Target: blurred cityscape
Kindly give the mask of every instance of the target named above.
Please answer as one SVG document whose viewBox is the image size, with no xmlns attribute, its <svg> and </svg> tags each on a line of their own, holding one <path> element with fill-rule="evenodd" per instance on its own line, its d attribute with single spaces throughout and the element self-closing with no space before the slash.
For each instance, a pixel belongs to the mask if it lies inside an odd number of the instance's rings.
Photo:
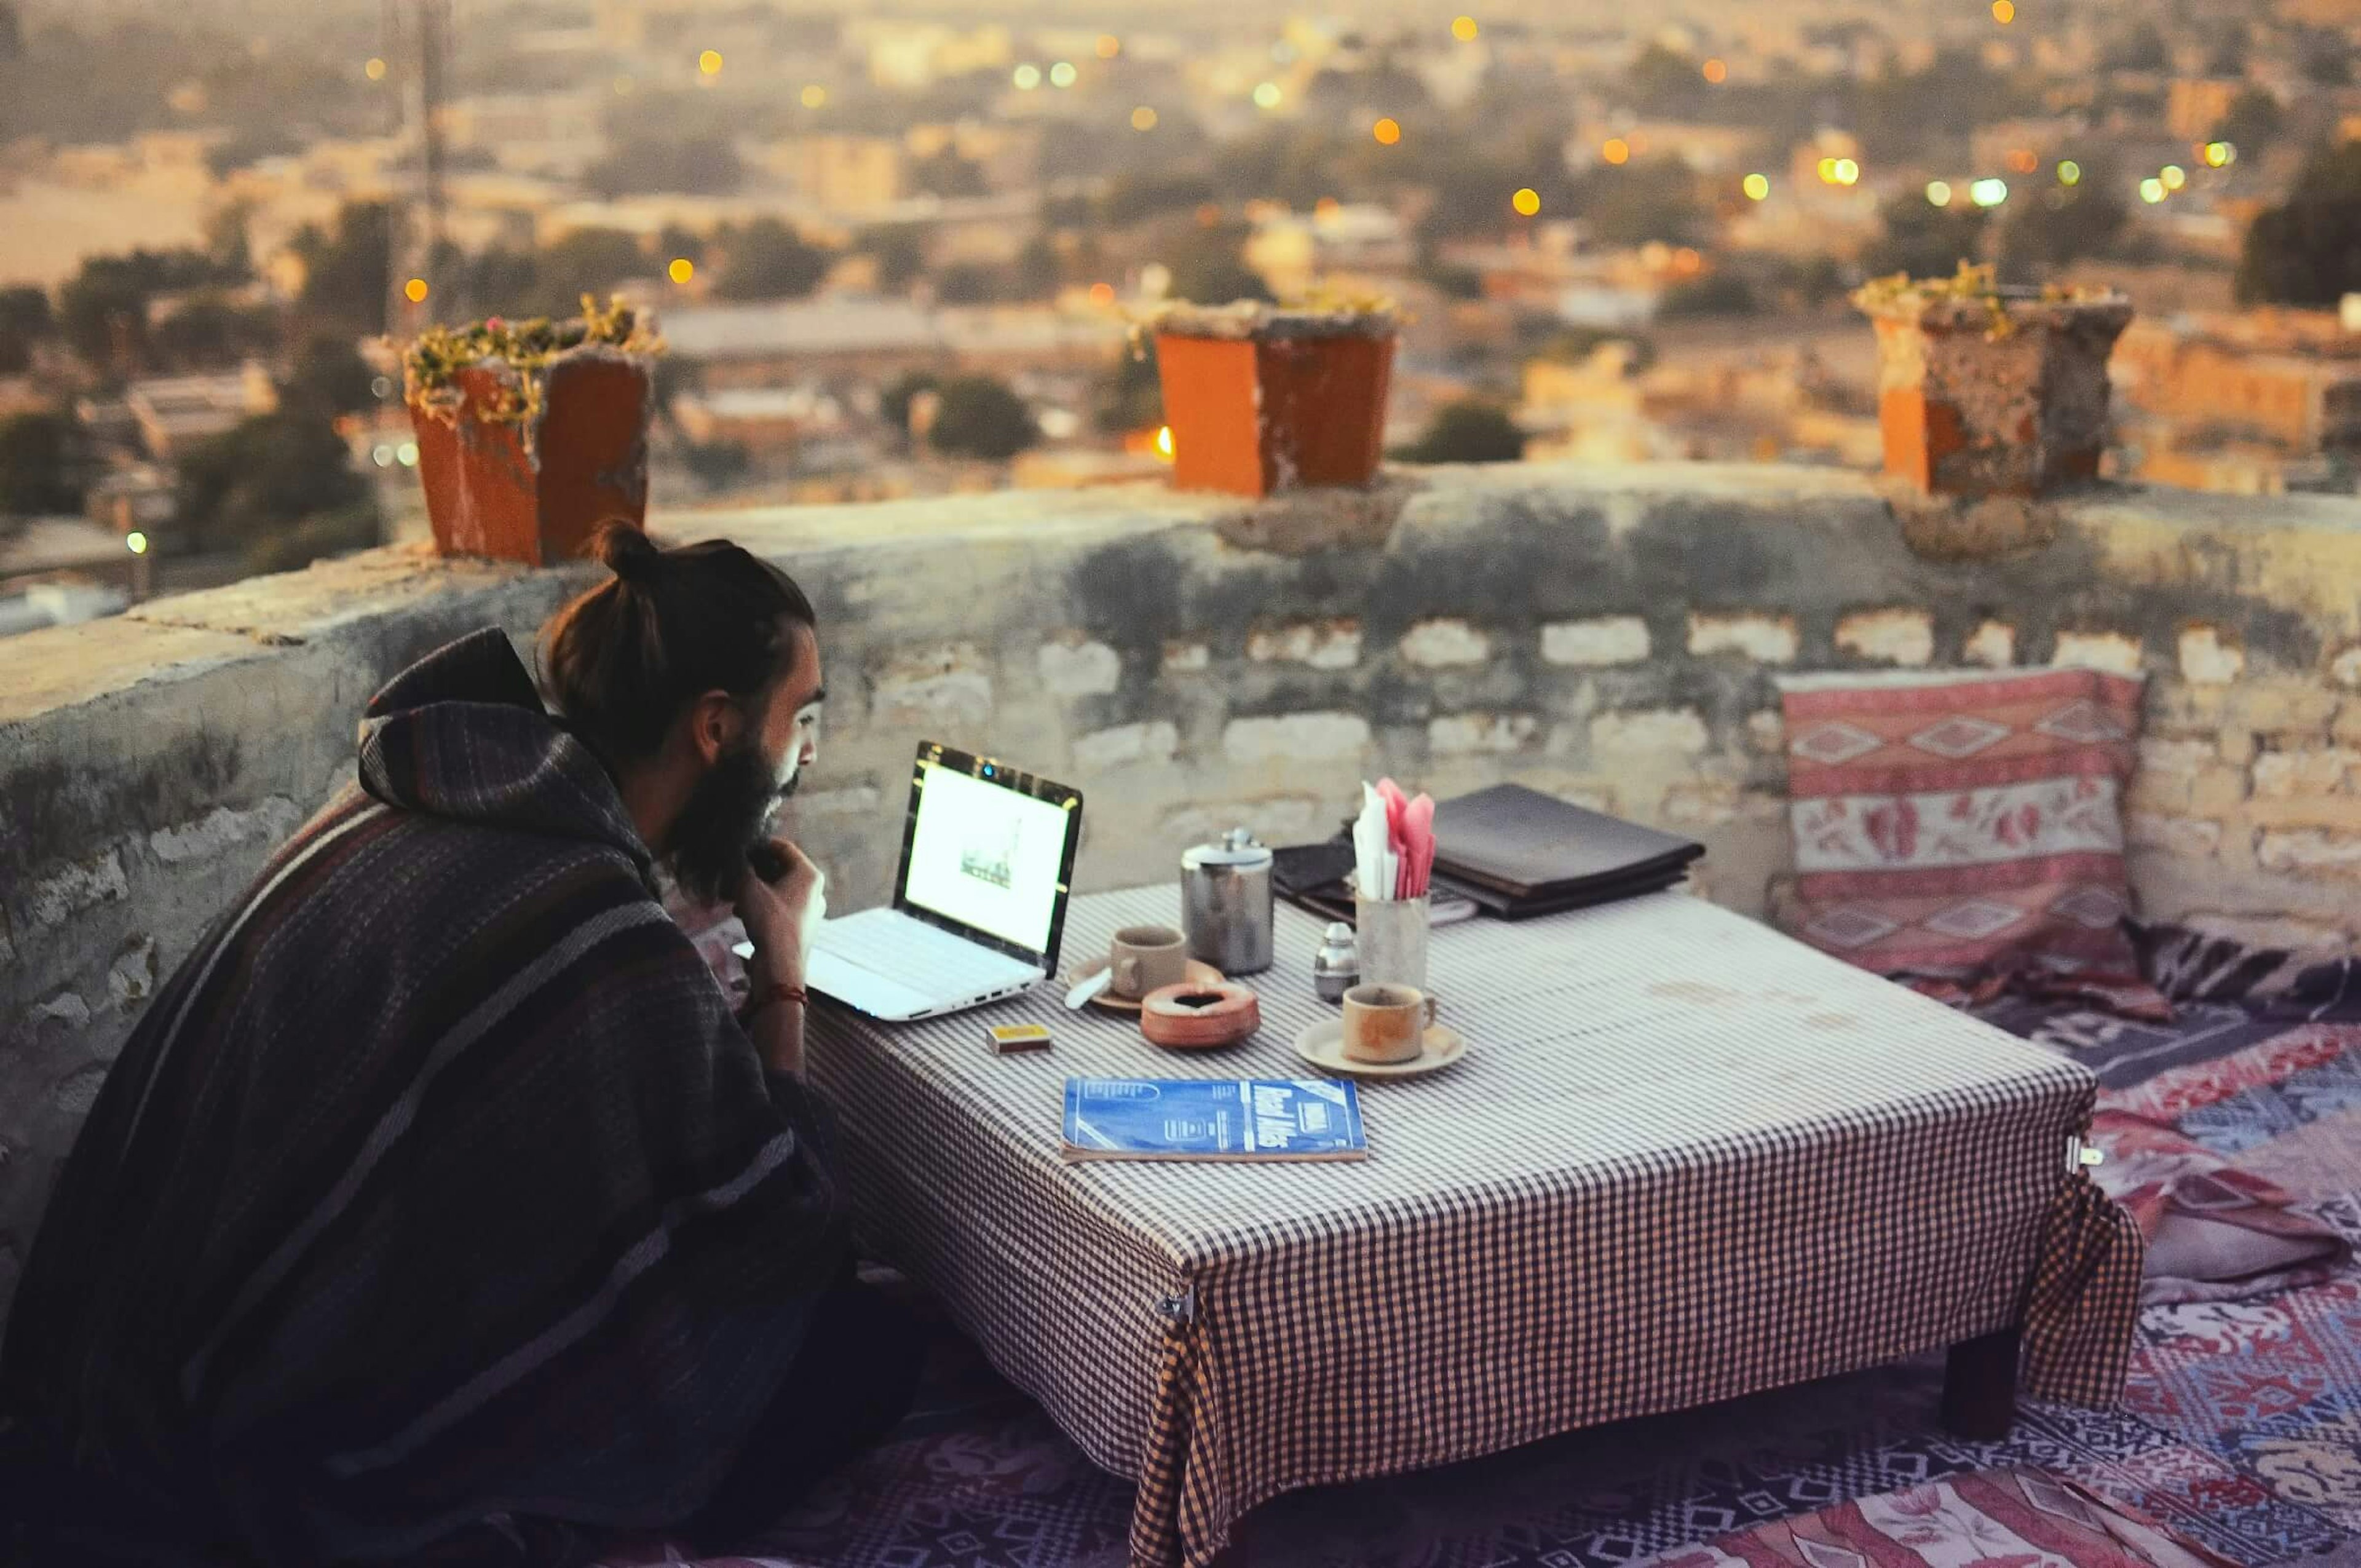
<svg viewBox="0 0 2361 1568">
<path fill-rule="evenodd" d="M 1158 477 L 1167 461 L 1155 365 L 1129 345 L 1131 314 L 1156 299 L 1295 298 L 1317 281 L 1383 292 L 1407 312 L 1387 417 L 1389 446 L 1404 461 L 1742 460 L 1877 466 L 1874 343 L 1845 294 L 1863 279 L 1990 261 L 2004 282 L 2114 284 L 2139 311 L 2116 352 L 2114 477 L 2235 492 L 2356 491 L 2361 414 L 2361 0 L 1695 0 L 1638 9 L 1588 0 L 1286 6 L 944 0 L 203 0 L 168 9 L 125 0 L 0 1 L 0 633 L 103 615 L 148 593 L 207 585 L 424 533 L 399 345 L 425 323 L 571 313 L 583 294 L 616 292 L 655 312 L 664 338 L 652 486 L 667 509 L 1091 485 Z"/>
</svg>

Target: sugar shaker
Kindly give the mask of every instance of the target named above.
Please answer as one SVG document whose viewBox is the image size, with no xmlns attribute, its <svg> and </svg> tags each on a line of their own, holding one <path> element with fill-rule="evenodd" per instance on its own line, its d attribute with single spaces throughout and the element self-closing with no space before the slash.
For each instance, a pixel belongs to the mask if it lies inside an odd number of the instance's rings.
<svg viewBox="0 0 2361 1568">
<path fill-rule="evenodd" d="M 1312 967 L 1315 992 L 1323 1001 L 1340 1004 L 1345 992 L 1358 982 L 1358 964 L 1355 930 L 1349 923 L 1339 921 L 1328 925 Z"/>
<path fill-rule="evenodd" d="M 1183 924 L 1191 956 L 1221 970 L 1227 978 L 1254 973 L 1268 969 L 1273 961 L 1274 921 L 1273 852 L 1257 842 L 1244 827 L 1231 829 L 1221 840 L 1188 849 L 1180 859 Z"/>
</svg>

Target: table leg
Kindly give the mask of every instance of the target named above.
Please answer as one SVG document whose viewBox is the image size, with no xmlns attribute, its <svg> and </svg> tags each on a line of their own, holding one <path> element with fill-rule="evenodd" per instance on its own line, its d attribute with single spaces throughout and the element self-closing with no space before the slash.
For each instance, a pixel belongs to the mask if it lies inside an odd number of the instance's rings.
<svg viewBox="0 0 2361 1568">
<path fill-rule="evenodd" d="M 2006 1437 L 2013 1421 L 2020 1344 L 2020 1327 L 2014 1325 L 1999 1332 L 1953 1344 L 1949 1352 L 1939 1419 L 1946 1429 L 1956 1435 L 1975 1440 L 1998 1440 Z"/>
</svg>

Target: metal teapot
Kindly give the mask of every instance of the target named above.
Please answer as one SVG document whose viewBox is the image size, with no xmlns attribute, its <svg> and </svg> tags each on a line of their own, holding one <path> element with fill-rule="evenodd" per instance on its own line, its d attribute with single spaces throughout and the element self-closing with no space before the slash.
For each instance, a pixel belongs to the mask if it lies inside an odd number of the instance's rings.
<svg viewBox="0 0 2361 1568">
<path fill-rule="evenodd" d="M 1182 854 L 1180 874 L 1184 928 L 1191 955 L 1232 977 L 1259 972 L 1273 963 L 1275 905 L 1272 850 L 1255 842 L 1248 828 L 1235 828 L 1217 842 L 1192 847 Z"/>
</svg>

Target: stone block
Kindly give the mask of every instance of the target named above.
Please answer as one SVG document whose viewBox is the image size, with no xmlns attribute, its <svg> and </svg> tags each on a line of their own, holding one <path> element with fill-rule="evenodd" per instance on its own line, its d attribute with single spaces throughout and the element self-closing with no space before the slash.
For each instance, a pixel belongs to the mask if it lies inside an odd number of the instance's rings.
<svg viewBox="0 0 2361 1568">
<path fill-rule="evenodd" d="M 2310 829 L 2265 831 L 2257 846 L 2257 861 L 2267 871 L 2331 875 L 2361 879 L 2361 834 L 2326 832 Z"/>
<path fill-rule="evenodd" d="M 2240 678 L 2246 667 L 2244 649 L 2234 641 L 2225 641 L 2219 628 L 2201 624 L 2184 629 L 2180 635 L 2178 655 L 2182 678 L 2195 685 L 2227 685 Z"/>
<path fill-rule="evenodd" d="M 2215 765 L 2201 770 L 2191 778 L 2189 788 L 2188 809 L 2198 816 L 2219 816 L 2235 809 L 2246 799 L 2247 777 L 2245 770 L 2226 765 Z"/>
<path fill-rule="evenodd" d="M 1165 642 L 1162 656 L 1162 669 L 1169 674 L 1202 672 L 1210 666 L 1210 648 L 1205 642 L 1175 640 Z"/>
<path fill-rule="evenodd" d="M 2266 751 L 2256 758 L 2251 770 L 2252 792 L 2256 798 L 2283 798 L 2300 795 L 2323 795 L 2339 793 L 2361 764 L 2361 751 L 2340 748 Z"/>
<path fill-rule="evenodd" d="M 948 723 L 979 723 L 989 718 L 993 707 L 993 685 L 984 654 L 972 642 L 950 642 L 906 652 L 889 660 L 875 675 L 871 700 L 871 722 L 883 726 L 923 726 Z"/>
<path fill-rule="evenodd" d="M 1794 663 L 1799 644 L 1796 623 L 1793 616 L 1743 612 L 1732 613 L 1697 612 L 1689 617 L 1687 652 L 1698 658 L 1733 652 L 1756 663 L 1784 664 Z"/>
<path fill-rule="evenodd" d="M 1074 763 L 1085 771 L 1097 771 L 1134 762 L 1169 763 L 1178 750 L 1179 739 L 1176 727 L 1170 721 L 1160 720 L 1118 726 L 1084 735 L 1072 743 Z"/>
<path fill-rule="evenodd" d="M 2142 666 L 2143 646 L 2140 639 L 2120 631 L 2096 630 L 2089 631 L 2060 631 L 2049 663 L 2058 667 L 2085 667 L 2127 675 L 2137 674 Z"/>
<path fill-rule="evenodd" d="M 2149 680 L 2145 698 L 2146 731 L 2152 735 L 2203 738 L 2217 740 L 2231 724 L 2229 714 L 2232 696 L 2239 687 L 2190 685 L 2176 678 Z"/>
<path fill-rule="evenodd" d="M 131 1007 L 147 999 L 153 992 L 157 979 L 155 970 L 156 943 L 153 938 L 144 938 L 117 956 L 108 970 L 107 981 L 110 994 L 118 1009 Z"/>
<path fill-rule="evenodd" d="M 2189 859 L 2211 859 L 2220 850 L 2224 828 L 2217 822 L 2136 811 L 2128 815 L 2125 823 L 2129 843 L 2136 848 L 2158 849 Z"/>
<path fill-rule="evenodd" d="M 240 845 L 254 842 L 275 847 L 302 825 L 305 813 L 292 799 L 274 795 L 256 806 L 240 811 L 220 806 L 197 822 L 156 830 L 148 836 L 149 848 L 159 861 L 166 864 L 207 860 Z"/>
<path fill-rule="evenodd" d="M 1314 668 L 1331 670 L 1351 668 L 1359 662 L 1363 635 L 1359 620 L 1349 618 L 1336 618 L 1314 621 L 1301 621 L 1273 628 L 1256 629 L 1249 633 L 1246 651 L 1249 660 L 1258 663 L 1297 663 Z"/>
<path fill-rule="evenodd" d="M 1863 658 L 1903 666 L 1923 666 L 1931 663 L 1934 655 L 1933 619 L 1927 611 L 1909 609 L 1885 609 L 1848 614 L 1838 621 L 1833 638 L 1838 648 Z"/>
<path fill-rule="evenodd" d="M 2213 763 L 2217 759 L 2216 747 L 2202 740 L 2185 739 L 2175 740 L 2147 737 L 2138 743 L 2138 769 L 2143 772 L 2169 773 L 2187 777 Z"/>
<path fill-rule="evenodd" d="M 1739 820 L 1744 801 L 1741 788 L 1727 782 L 1694 780 L 1676 784 L 1665 790 L 1658 808 L 1662 821 L 1685 827 L 1724 827 Z"/>
<path fill-rule="evenodd" d="M 2259 676 L 2240 681 L 2228 694 L 2225 718 L 2229 726 L 2268 735 L 2324 735 L 2342 703 L 2336 692 L 2310 683 L 2281 678 Z"/>
<path fill-rule="evenodd" d="M 2344 834 L 2361 835 L 2361 796 L 2339 795 L 2297 795 L 2248 801 L 2245 806 L 2245 819 L 2255 827 L 2269 828 L 2317 828 Z"/>
<path fill-rule="evenodd" d="M 1053 696 L 1067 697 L 1111 694 L 1118 688 L 1121 676 L 1121 659 L 1115 650 L 1105 643 L 1076 637 L 1045 643 L 1038 652 L 1038 664 L 1043 685 Z"/>
<path fill-rule="evenodd" d="M 34 881 L 28 890 L 26 907 L 34 926 L 45 927 L 58 926 L 72 916 L 102 903 L 118 901 L 127 897 L 128 890 L 119 851 L 111 850 L 87 861 L 61 868 Z"/>
<path fill-rule="evenodd" d="M 1358 715 L 1334 711 L 1312 711 L 1287 715 L 1235 718 L 1224 726 L 1223 743 L 1225 756 L 1234 762 L 1251 764 L 1278 761 L 1334 762 L 1361 760 L 1371 740 L 1368 722 Z"/>
<path fill-rule="evenodd" d="M 2361 698 L 2345 700 L 2333 721 L 2330 732 L 2333 740 L 2345 744 L 2361 745 Z"/>
<path fill-rule="evenodd" d="M 1745 723 L 1750 745 L 1756 751 L 1766 756 L 1785 756 L 1787 740 L 1784 714 L 1775 708 L 1750 713 Z"/>
<path fill-rule="evenodd" d="M 1653 752 L 1697 756 L 1708 750 L 1711 736 L 1701 716 L 1692 709 L 1660 709 L 1603 713 L 1591 719 L 1590 737 L 1594 755 L 1603 762 L 1613 762 L 1633 752 Z"/>
<path fill-rule="evenodd" d="M 1537 718 L 1532 714 L 1470 713 L 1438 716 L 1428 724 L 1428 745 L 1436 754 L 1508 753 L 1524 750 L 1537 729 Z"/>
<path fill-rule="evenodd" d="M 1415 666 L 1430 668 L 1484 664 L 1490 656 L 1490 636 L 1464 620 L 1454 618 L 1438 618 L 1421 621 L 1412 626 L 1400 642 L 1404 661 Z"/>
<path fill-rule="evenodd" d="M 2221 761 L 2235 765 L 2249 765 L 2258 752 L 2257 740 L 2250 730 L 2230 729 L 2222 731 L 2216 746 Z"/>
<path fill-rule="evenodd" d="M 2156 815 L 2183 814 L 2191 809 L 2193 774 L 2143 767 L 2134 772 L 2124 798 L 2125 809 Z"/>
<path fill-rule="evenodd" d="M 2015 663 L 2016 632 L 2014 625 L 1994 620 L 1984 620 L 1971 634 L 1962 648 L 1962 662 L 1994 668 L 2006 668 Z"/>
<path fill-rule="evenodd" d="M 2333 656 L 2330 664 L 2331 677 L 2337 685 L 2349 689 L 2361 690 L 2361 643 L 2356 643 L 2341 650 Z"/>
<path fill-rule="evenodd" d="M 1325 838 L 1337 823 L 1323 820 L 1320 801 L 1305 796 L 1280 797 L 1189 805 L 1172 808 L 1159 818 L 1159 833 L 1168 841 L 1184 846 L 1213 841 L 1235 827 L 1247 827 L 1260 842 L 1272 845 Z"/>
<path fill-rule="evenodd" d="M 1549 623 L 1542 627 L 1542 652 L 1544 662 L 1559 665 L 1600 666 L 1642 663 L 1651 655 L 1651 640 L 1646 622 L 1637 616 L 1614 616 Z"/>
</svg>

